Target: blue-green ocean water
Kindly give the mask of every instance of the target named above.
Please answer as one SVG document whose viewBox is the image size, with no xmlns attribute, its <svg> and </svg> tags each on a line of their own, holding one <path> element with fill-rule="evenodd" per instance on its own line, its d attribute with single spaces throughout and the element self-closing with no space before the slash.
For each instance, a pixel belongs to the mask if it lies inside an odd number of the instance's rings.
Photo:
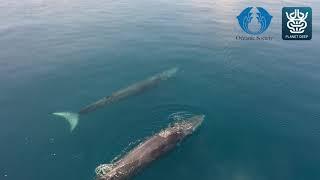
<svg viewBox="0 0 320 180">
<path fill-rule="evenodd" d="M 175 112 L 185 111 L 193 113 L 203 113 L 207 116 L 201 128 L 172 152 L 153 164 L 134 179 L 139 180 L 195 180 L 320 180 L 320 63 L 319 59 L 320 31 L 320 3 L 315 0 L 302 1 L 294 0 L 283 1 L 269 0 L 257 1 L 215 0 L 92 0 L 1 0 L 0 5 L 0 180 L 85 180 L 94 178 L 94 169 L 99 164 L 109 162 L 131 143 L 153 134 L 170 123 L 169 115 Z M 180 71 L 175 78 L 162 83 L 156 88 L 83 117 L 74 132 L 70 133 L 67 122 L 50 114 L 57 111 L 77 111 L 84 106 L 123 87 L 172 67 L 179 67 Z M 283 6 L 311 6 L 313 10 L 313 39 L 309 41 L 282 41 L 281 36 L 281 10 Z M 264 35 L 273 36 L 273 41 L 235 41 L 235 35 L 244 35 L 237 23 L 236 16 L 247 6 L 263 6 L 273 16 L 272 23 Z"/>
</svg>

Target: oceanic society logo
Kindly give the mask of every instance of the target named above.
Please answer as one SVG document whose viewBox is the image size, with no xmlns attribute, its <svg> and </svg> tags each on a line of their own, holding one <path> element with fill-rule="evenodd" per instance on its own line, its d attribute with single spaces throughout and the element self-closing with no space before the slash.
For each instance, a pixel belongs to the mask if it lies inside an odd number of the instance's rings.
<svg viewBox="0 0 320 180">
<path fill-rule="evenodd" d="M 272 40 L 272 36 L 262 36 L 264 37 L 259 36 L 267 30 L 271 22 L 272 18 L 272 17 L 268 12 L 268 11 L 261 7 L 255 7 L 257 8 L 251 7 L 247 7 L 237 16 L 238 22 L 240 26 L 243 31 L 250 35 L 251 36 L 236 36 L 237 41 L 238 40 Z"/>
<path fill-rule="evenodd" d="M 308 40 L 312 39 L 312 9 L 309 7 L 284 7 L 282 10 L 282 38 L 285 40 Z"/>
</svg>

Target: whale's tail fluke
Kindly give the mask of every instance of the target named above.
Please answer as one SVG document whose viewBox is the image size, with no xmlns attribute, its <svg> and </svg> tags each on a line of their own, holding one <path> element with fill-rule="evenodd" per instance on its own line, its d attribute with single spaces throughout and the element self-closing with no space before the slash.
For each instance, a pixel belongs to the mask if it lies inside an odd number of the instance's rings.
<svg viewBox="0 0 320 180">
<path fill-rule="evenodd" d="M 78 123 L 79 119 L 79 115 L 78 113 L 68 112 L 56 112 L 52 114 L 58 116 L 65 118 L 64 119 L 69 123 L 70 127 L 70 131 L 72 132 L 74 130 Z"/>
</svg>

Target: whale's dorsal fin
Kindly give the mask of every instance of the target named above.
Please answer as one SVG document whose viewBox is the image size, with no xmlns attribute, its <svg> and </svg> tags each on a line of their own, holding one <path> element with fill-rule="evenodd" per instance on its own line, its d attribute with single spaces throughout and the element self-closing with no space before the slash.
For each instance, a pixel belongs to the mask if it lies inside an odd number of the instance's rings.
<svg viewBox="0 0 320 180">
<path fill-rule="evenodd" d="M 68 112 L 56 112 L 52 114 L 55 115 L 65 118 L 64 119 L 69 123 L 70 127 L 70 131 L 72 132 L 74 130 L 78 123 L 79 119 L 79 115 L 78 113 Z"/>
</svg>

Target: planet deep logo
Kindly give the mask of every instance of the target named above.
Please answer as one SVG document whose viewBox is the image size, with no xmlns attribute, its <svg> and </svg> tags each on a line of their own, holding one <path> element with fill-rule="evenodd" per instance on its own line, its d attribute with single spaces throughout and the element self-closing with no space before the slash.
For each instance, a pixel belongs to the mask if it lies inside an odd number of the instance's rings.
<svg viewBox="0 0 320 180">
<path fill-rule="evenodd" d="M 251 7 L 246 7 L 237 17 L 238 22 L 242 30 L 250 36 L 236 36 L 237 41 L 238 40 L 272 40 L 272 37 L 268 36 L 261 37 L 260 35 L 266 31 L 271 23 L 272 17 L 268 12 L 268 11 L 261 7 L 255 7 L 257 8 Z"/>
<path fill-rule="evenodd" d="M 283 40 L 308 40 L 312 39 L 312 9 L 309 7 L 284 7 L 282 10 L 282 36 Z"/>
</svg>

